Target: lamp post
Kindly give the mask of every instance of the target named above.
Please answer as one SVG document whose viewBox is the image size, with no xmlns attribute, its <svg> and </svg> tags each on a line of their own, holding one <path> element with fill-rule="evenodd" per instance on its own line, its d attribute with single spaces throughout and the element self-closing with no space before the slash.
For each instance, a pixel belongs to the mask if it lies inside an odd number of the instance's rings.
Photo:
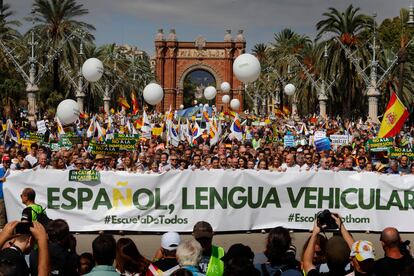
<svg viewBox="0 0 414 276">
<path fill-rule="evenodd" d="M 394 58 L 388 68 L 384 70 L 379 64 L 378 60 L 376 58 L 376 33 L 375 22 L 376 14 L 373 15 L 374 21 L 373 41 L 371 45 L 372 51 L 372 57 L 370 62 L 367 68 L 370 68 L 370 77 L 365 73 L 365 69 L 362 69 L 359 62 L 359 59 L 355 57 L 357 50 L 353 52 L 347 47 L 345 46 L 339 38 L 335 38 L 345 52 L 346 56 L 352 63 L 355 67 L 358 73 L 364 82 L 367 89 L 368 103 L 369 101 L 368 112 L 368 116 L 373 122 L 378 122 L 378 98 L 380 94 L 379 88 L 385 79 L 391 71 L 396 64 L 400 61 L 401 55 L 401 49 L 399 54 L 395 55 Z M 414 25 L 414 8 L 411 4 L 410 8 L 408 25 L 410 26 Z M 403 49 L 405 49 L 414 42 L 414 38 L 412 38 L 405 46 Z M 378 69 L 381 69 L 383 71 L 382 75 L 378 75 Z M 402 91 L 403 84 L 400 83 L 399 91 L 403 92 Z M 401 80 L 403 78 L 400 76 Z"/>
<path fill-rule="evenodd" d="M 298 65 L 304 73 L 308 80 L 311 81 L 312 85 L 317 91 L 317 96 L 319 103 L 319 109 L 321 117 L 326 117 L 327 102 L 328 100 L 327 91 L 332 87 L 336 80 L 332 80 L 331 82 L 327 83 L 323 74 L 319 79 L 315 80 L 314 75 L 310 73 L 308 69 L 294 56 L 288 56 L 287 58 L 292 62 Z M 327 45 L 325 45 L 324 52 L 324 56 L 325 62 L 328 57 L 327 49 Z M 294 99 L 296 98 L 296 102 L 298 102 L 298 93 L 296 93 Z M 293 112 L 293 106 L 292 108 L 292 114 Z"/>
<path fill-rule="evenodd" d="M 31 37 L 29 44 L 30 48 L 30 54 L 26 62 L 20 62 L 14 53 L 14 49 L 10 49 L 0 37 L 0 47 L 3 51 L 8 59 L 11 60 L 16 70 L 21 76 L 26 83 L 26 90 L 28 102 L 28 118 L 33 126 L 36 118 L 37 105 L 36 104 L 36 94 L 39 90 L 38 85 L 53 61 L 62 51 L 65 44 L 70 40 L 83 35 L 83 31 L 76 29 L 68 36 L 61 40 L 56 48 L 50 48 L 52 53 L 46 56 L 46 60 L 45 64 L 41 64 L 35 54 L 35 46 L 39 43 L 36 41 L 36 37 L 33 26 L 30 33 Z M 29 66 L 29 71 L 27 75 L 24 67 L 28 64 Z M 34 25 L 34 17 L 32 17 L 32 25 Z M 33 10 L 31 14 L 35 14 Z"/>
</svg>

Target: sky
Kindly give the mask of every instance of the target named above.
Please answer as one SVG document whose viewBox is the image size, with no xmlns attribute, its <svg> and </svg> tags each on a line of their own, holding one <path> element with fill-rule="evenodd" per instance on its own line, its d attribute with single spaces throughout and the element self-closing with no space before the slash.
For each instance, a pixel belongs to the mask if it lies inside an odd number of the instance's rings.
<svg viewBox="0 0 414 276">
<path fill-rule="evenodd" d="M 377 12 L 377 21 L 380 22 L 385 18 L 397 17 L 401 8 L 407 8 L 413 0 L 362 0 L 358 1 L 348 0 L 76 0 L 89 10 L 89 14 L 78 19 L 96 26 L 96 31 L 94 33 L 97 45 L 108 43 L 127 44 L 134 45 L 152 55 L 154 51 L 154 38 L 158 29 L 162 28 L 167 36 L 170 29 L 175 28 L 179 41 L 193 41 L 200 35 L 204 36 L 207 41 L 223 41 L 225 30 L 230 29 L 234 37 L 239 29 L 243 29 L 247 43 L 248 52 L 258 43 L 267 43 L 272 42 L 274 34 L 285 28 L 290 28 L 300 34 L 305 34 L 312 38 L 316 36 L 316 23 L 323 18 L 322 14 L 332 7 L 342 11 L 351 4 L 355 7 L 360 7 L 362 12 L 370 15 Z M 20 31 L 25 31 L 31 24 L 22 19 L 30 13 L 33 0 L 4 0 L 16 13 L 15 17 L 22 20 L 23 24 Z"/>
</svg>

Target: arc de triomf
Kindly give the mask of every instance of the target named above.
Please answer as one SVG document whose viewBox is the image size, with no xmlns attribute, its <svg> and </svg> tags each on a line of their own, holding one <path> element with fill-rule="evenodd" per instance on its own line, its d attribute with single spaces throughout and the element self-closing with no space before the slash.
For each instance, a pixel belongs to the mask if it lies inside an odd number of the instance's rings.
<svg viewBox="0 0 414 276">
<path fill-rule="evenodd" d="M 177 41 L 177 36 L 174 29 L 170 30 L 169 34 L 165 37 L 162 29 L 160 29 L 155 37 L 156 65 L 155 70 L 157 81 L 164 89 L 165 96 L 158 109 L 162 111 L 166 111 L 171 107 L 177 109 L 182 105 L 188 107 L 193 104 L 197 99 L 201 102 L 205 101 L 203 94 L 204 87 L 211 85 L 215 86 L 217 90 L 217 94 L 214 100 L 208 103 L 215 104 L 218 110 L 227 110 L 229 107 L 224 105 L 221 100 L 224 94 L 220 88 L 221 82 L 228 82 L 231 86 L 231 90 L 228 94 L 232 98 L 240 99 L 241 106 L 240 110 L 243 110 L 243 100 L 244 88 L 243 83 L 237 80 L 233 74 L 233 63 L 235 58 L 245 52 L 246 42 L 241 29 L 233 39 L 231 31 L 227 30 L 224 37 L 224 41 L 220 42 L 210 42 L 200 35 L 194 42 Z"/>
</svg>

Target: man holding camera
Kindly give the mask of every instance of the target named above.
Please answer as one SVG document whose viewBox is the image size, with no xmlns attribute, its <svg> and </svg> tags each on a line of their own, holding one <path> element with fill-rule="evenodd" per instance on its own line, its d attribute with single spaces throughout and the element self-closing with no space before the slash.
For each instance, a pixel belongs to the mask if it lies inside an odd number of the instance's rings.
<svg viewBox="0 0 414 276">
<path fill-rule="evenodd" d="M 343 224 L 341 218 L 338 214 L 331 214 L 328 209 L 320 213 L 325 215 L 321 221 L 321 215 L 318 215 L 318 219 L 315 225 L 307 247 L 305 250 L 303 258 L 303 267 L 307 276 L 328 275 L 336 276 L 355 275 L 357 276 L 362 275 L 369 276 L 373 275 L 374 253 L 372 243 L 365 241 L 360 241 L 354 242 L 352 237 Z M 336 235 L 329 239 L 326 247 L 327 271 L 322 271 L 321 267 L 316 268 L 312 262 L 313 261 L 314 251 L 316 240 L 321 228 L 324 230 L 334 230 L 339 229 L 340 236 Z M 330 213 L 330 220 L 325 214 Z M 335 229 L 331 226 L 335 224 L 336 225 Z"/>
<path fill-rule="evenodd" d="M 40 223 L 36 222 L 31 223 L 15 221 L 8 223 L 0 233 L 0 248 L 5 248 L 0 251 L 0 263 L 7 263 L 13 275 L 20 276 L 29 276 L 29 269 L 25 259 L 25 255 L 30 253 L 35 243 L 37 243 L 39 252 L 38 261 L 39 264 L 38 269 L 38 276 L 48 276 L 50 271 L 48 247 L 48 239 L 46 231 Z M 8 242 L 6 246 L 4 245 Z"/>
<path fill-rule="evenodd" d="M 381 234 L 380 239 L 385 255 L 384 257 L 380 259 L 375 262 L 375 272 L 376 276 L 387 275 L 385 276 L 395 275 L 399 275 L 403 270 L 407 266 L 414 263 L 414 261 L 409 251 L 407 242 L 402 242 L 400 235 L 397 229 L 392 227 L 388 227 L 383 230 Z"/>
</svg>

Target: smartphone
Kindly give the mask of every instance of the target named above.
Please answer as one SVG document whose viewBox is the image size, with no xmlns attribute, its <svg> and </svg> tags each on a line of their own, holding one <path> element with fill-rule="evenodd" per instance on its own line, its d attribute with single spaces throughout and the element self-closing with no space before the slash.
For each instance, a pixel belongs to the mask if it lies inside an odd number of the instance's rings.
<svg viewBox="0 0 414 276">
<path fill-rule="evenodd" d="M 30 228 L 33 227 L 33 223 L 25 222 L 21 222 L 17 224 L 15 228 L 15 233 L 18 234 L 31 234 Z"/>
</svg>

